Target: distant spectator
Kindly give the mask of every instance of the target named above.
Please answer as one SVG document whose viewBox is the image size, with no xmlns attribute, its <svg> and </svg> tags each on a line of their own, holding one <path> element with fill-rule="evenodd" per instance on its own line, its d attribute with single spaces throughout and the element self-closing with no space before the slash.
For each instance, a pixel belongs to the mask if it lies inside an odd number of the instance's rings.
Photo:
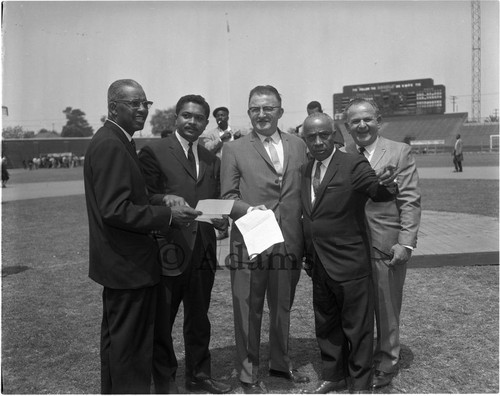
<svg viewBox="0 0 500 396">
<path fill-rule="evenodd" d="M 6 188 L 6 184 L 10 177 L 9 178 L 9 173 L 7 169 L 7 159 L 4 155 L 1 160 L 1 168 L 2 184 L 2 188 Z"/>
<path fill-rule="evenodd" d="M 455 171 L 453 172 L 462 172 L 463 150 L 463 143 L 461 139 L 461 135 L 457 133 L 456 138 L 456 140 L 454 148 L 452 155 L 453 155 L 453 162 L 455 167 Z"/>
<path fill-rule="evenodd" d="M 220 159 L 222 155 L 223 146 L 224 144 L 235 140 L 241 138 L 241 132 L 238 130 L 234 131 L 228 124 L 229 118 L 229 111 L 227 107 L 218 107 L 213 111 L 212 115 L 216 119 L 217 127 L 210 130 L 205 130 L 199 138 L 199 143 L 213 154 L 217 156 Z M 218 231 L 217 239 L 220 240 L 228 238 L 229 234 L 228 228 Z"/>
<path fill-rule="evenodd" d="M 222 156 L 222 152 L 223 144 L 232 141 L 241 137 L 241 132 L 238 130 L 234 131 L 228 124 L 229 118 L 229 111 L 227 107 L 218 107 L 213 111 L 212 116 L 216 119 L 217 127 L 211 130 L 205 131 L 200 137 L 200 143 L 208 150 L 219 158 Z"/>
</svg>

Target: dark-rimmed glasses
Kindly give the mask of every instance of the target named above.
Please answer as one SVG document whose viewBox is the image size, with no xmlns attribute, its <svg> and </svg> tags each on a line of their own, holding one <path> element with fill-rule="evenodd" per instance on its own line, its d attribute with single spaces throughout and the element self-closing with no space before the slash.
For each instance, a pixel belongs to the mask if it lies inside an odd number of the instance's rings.
<svg viewBox="0 0 500 396">
<path fill-rule="evenodd" d="M 145 107 L 146 109 L 150 109 L 153 103 L 152 101 L 131 100 L 114 100 L 114 102 L 122 103 L 126 103 L 127 104 L 131 107 L 135 109 L 139 109 L 141 106 L 141 105 Z"/>
<path fill-rule="evenodd" d="M 249 111 L 252 115 L 256 115 L 260 114 L 261 110 L 262 110 L 263 113 L 268 114 L 272 113 L 275 110 L 280 108 L 280 106 L 265 106 L 263 107 L 251 107 L 248 109 Z"/>
</svg>

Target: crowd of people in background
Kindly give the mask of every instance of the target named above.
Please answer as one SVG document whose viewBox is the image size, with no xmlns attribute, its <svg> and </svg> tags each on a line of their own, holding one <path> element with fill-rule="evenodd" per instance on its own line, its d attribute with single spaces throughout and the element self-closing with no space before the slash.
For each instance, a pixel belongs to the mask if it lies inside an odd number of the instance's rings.
<svg viewBox="0 0 500 396">
<path fill-rule="evenodd" d="M 66 154 L 52 154 L 42 155 L 26 160 L 24 159 L 22 160 L 23 168 L 27 170 L 36 170 L 40 168 L 71 168 L 78 167 L 83 165 L 84 157 L 70 153 Z"/>
</svg>

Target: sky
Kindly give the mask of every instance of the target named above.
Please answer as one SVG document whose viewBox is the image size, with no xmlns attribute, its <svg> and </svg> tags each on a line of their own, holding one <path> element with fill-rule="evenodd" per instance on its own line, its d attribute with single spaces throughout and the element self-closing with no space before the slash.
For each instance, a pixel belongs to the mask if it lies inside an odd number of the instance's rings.
<svg viewBox="0 0 500 396">
<path fill-rule="evenodd" d="M 4 1 L 3 6 L 2 47 L 2 105 L 8 107 L 8 115 L 2 115 L 3 127 L 21 125 L 23 129 L 37 132 L 43 128 L 60 132 L 66 121 L 63 111 L 67 106 L 85 111 L 87 121 L 96 131 L 101 125 L 101 117 L 107 115 L 106 95 L 109 85 L 117 79 L 132 78 L 142 85 L 149 100 L 154 102 L 149 114 L 174 106 L 180 97 L 187 94 L 201 94 L 212 107 L 227 106 L 230 111 L 230 125 L 237 128 L 250 128 L 250 122 L 246 113 L 249 91 L 256 85 L 271 84 L 280 92 L 285 113 L 278 126 L 285 131 L 301 123 L 306 116 L 307 103 L 318 99 L 326 113 L 333 115 L 333 93 L 340 93 L 345 85 L 429 78 L 446 87 L 447 112 L 453 112 L 451 97 L 456 96 L 456 112 L 471 112 L 472 50 L 471 5 L 469 1 L 156 1 L 149 2 L 99 1 L 64 1 L 42 2 Z M 481 1 L 481 117 L 487 117 L 499 108 L 499 1 Z M 138 136 L 147 136 L 151 134 L 150 117 L 144 129 Z M 215 120 L 211 116 L 208 128 L 215 128 Z"/>
</svg>

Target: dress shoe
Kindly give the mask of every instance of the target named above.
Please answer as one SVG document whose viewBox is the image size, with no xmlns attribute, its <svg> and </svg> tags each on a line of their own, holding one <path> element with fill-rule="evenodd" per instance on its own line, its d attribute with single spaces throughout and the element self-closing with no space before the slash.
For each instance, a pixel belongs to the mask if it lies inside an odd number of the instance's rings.
<svg viewBox="0 0 500 396">
<path fill-rule="evenodd" d="M 249 383 L 241 382 L 242 387 L 245 394 L 268 394 L 267 390 L 262 382 Z"/>
<path fill-rule="evenodd" d="M 232 388 L 230 385 L 219 381 L 217 381 L 211 378 L 205 378 L 207 379 L 195 380 L 187 380 L 185 386 L 186 384 L 186 389 L 192 392 L 196 392 L 203 391 L 214 394 L 224 394 L 230 392 Z"/>
<path fill-rule="evenodd" d="M 379 388 L 384 387 L 390 384 L 393 378 L 394 374 L 395 373 L 387 373 L 382 371 L 376 370 L 373 379 L 373 388 Z"/>
<path fill-rule="evenodd" d="M 347 387 L 345 380 L 340 380 L 342 381 L 324 381 L 320 382 L 317 388 L 312 391 L 305 390 L 301 391 L 301 393 L 306 394 L 326 394 L 330 392 L 337 391 L 341 391 L 346 389 Z"/>
<path fill-rule="evenodd" d="M 307 376 L 298 372 L 296 369 L 291 370 L 287 372 L 271 369 L 269 371 L 269 375 L 271 376 L 283 378 L 295 383 L 306 383 L 310 381 L 310 378 Z"/>
</svg>

